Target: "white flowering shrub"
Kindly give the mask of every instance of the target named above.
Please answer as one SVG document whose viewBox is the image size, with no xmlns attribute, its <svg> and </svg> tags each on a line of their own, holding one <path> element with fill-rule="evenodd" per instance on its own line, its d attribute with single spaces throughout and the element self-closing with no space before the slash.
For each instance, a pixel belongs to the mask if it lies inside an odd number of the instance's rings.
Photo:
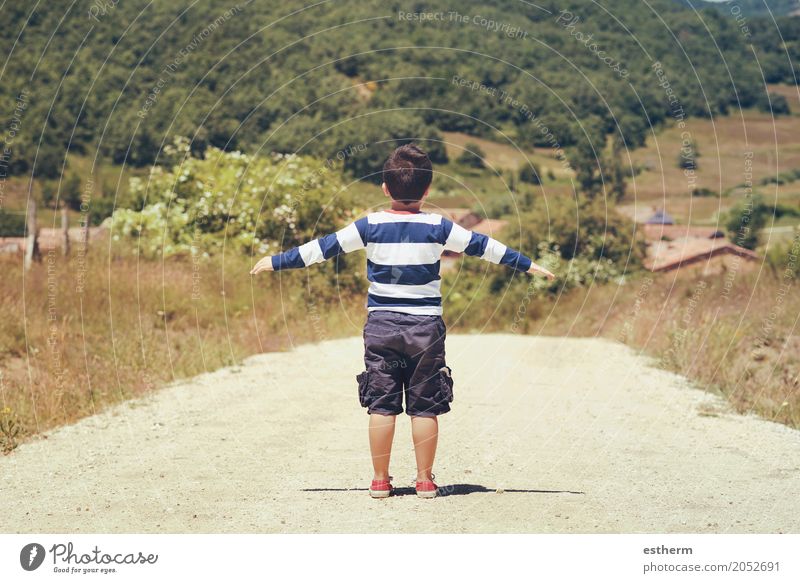
<svg viewBox="0 0 800 583">
<path fill-rule="evenodd" d="M 209 148 L 204 159 L 188 157 L 188 141 L 181 139 L 165 150 L 167 160 L 177 160 L 170 170 L 156 165 L 147 179 L 130 178 L 130 198 L 136 202 L 136 209 L 119 209 L 109 218 L 115 240 L 129 242 L 134 252 L 150 257 L 189 254 L 213 255 L 222 251 L 262 255 L 276 253 L 338 229 L 355 216 L 349 207 L 337 167 L 329 162 L 299 156 L 278 154 L 255 156 Z"/>
</svg>

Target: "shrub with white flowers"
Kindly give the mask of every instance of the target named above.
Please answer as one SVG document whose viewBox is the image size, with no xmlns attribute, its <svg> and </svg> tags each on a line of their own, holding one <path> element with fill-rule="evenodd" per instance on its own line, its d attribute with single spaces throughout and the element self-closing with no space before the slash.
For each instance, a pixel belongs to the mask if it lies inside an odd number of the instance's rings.
<svg viewBox="0 0 800 583">
<path fill-rule="evenodd" d="M 175 161 L 171 169 L 155 166 L 147 179 L 130 178 L 130 199 L 139 201 L 138 210 L 118 209 L 109 220 L 114 239 L 129 242 L 133 251 L 151 257 L 187 254 L 213 255 L 222 252 L 272 254 L 336 230 L 355 217 L 337 167 L 330 162 L 299 156 L 278 154 L 255 156 L 209 148 L 204 159 L 189 157 L 188 140 L 180 139 L 165 151 L 167 159 Z"/>
</svg>

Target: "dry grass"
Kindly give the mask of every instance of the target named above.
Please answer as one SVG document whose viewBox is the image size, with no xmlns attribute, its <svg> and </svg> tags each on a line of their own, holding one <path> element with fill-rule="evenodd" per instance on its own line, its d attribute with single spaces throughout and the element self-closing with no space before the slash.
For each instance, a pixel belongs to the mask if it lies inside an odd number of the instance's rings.
<svg viewBox="0 0 800 583">
<path fill-rule="evenodd" d="M 189 259 L 164 262 L 137 262 L 133 257 L 110 260 L 97 250 L 88 263 L 83 294 L 76 293 L 79 264 L 74 258 L 68 262 L 57 254 L 49 266 L 48 256 L 25 275 L 17 260 L 2 262 L 3 276 L 0 287 L 0 421 L 18 421 L 23 431 L 17 439 L 93 414 L 109 405 L 140 395 L 172 381 L 235 363 L 253 353 L 286 349 L 292 344 L 351 334 L 360 326 L 363 297 L 343 294 L 328 305 L 317 305 L 308 300 L 327 284 L 318 270 L 316 279 L 306 280 L 301 273 L 265 274 L 253 281 L 248 274 L 249 262 L 242 257 L 194 265 Z M 12 438 L 0 435 L 4 448 Z"/>
<path fill-rule="evenodd" d="M 797 86 L 786 84 L 774 84 L 769 86 L 769 91 L 783 96 L 787 99 L 790 109 L 794 115 L 800 115 L 800 91 Z"/>
<path fill-rule="evenodd" d="M 530 331 L 549 335 L 602 336 L 623 342 L 657 359 L 661 366 L 687 377 L 706 389 L 725 396 L 741 413 L 753 412 L 771 420 L 800 429 L 800 336 L 797 325 L 800 312 L 800 296 L 790 286 L 796 282 L 784 279 L 765 266 L 762 272 L 738 273 L 726 291 L 726 277 L 705 278 L 682 272 L 640 275 L 620 287 L 611 285 L 575 290 L 560 299 L 556 305 L 546 303 L 539 307 L 542 317 L 530 326 Z"/>
<path fill-rule="evenodd" d="M 291 344 L 359 334 L 364 317 L 362 293 L 332 291 L 322 270 L 267 275 L 254 281 L 246 274 L 250 263 L 240 258 L 204 263 L 195 271 L 191 261 L 139 262 L 130 257 L 110 261 L 99 253 L 90 260 L 83 294 L 76 293 L 77 261 L 65 262 L 57 256 L 49 275 L 47 260 L 25 276 L 17 263 L 5 263 L 0 306 L 0 426 L 16 420 L 23 429 L 18 439 L 90 415 L 110 405 L 145 393 L 172 381 L 227 365 L 235 365 L 251 353 L 287 349 Z M 685 273 L 639 274 L 622 286 L 608 285 L 574 290 L 556 300 L 535 299 L 528 307 L 524 329 L 529 333 L 578 336 L 602 336 L 621 341 L 657 358 L 662 365 L 688 377 L 709 390 L 723 394 L 740 410 L 800 428 L 800 335 L 796 334 L 800 295 L 781 291 L 788 282 L 765 267 L 761 273 L 738 273 L 727 292 L 724 277 L 702 279 Z M 453 313 L 446 316 L 452 331 L 507 329 L 520 298 L 515 291 L 505 296 L 500 310 L 489 301 L 476 303 L 457 322 Z M 3 449 L 9 449 L 10 439 L 0 435 Z"/>
<path fill-rule="evenodd" d="M 800 167 L 800 145 L 796 138 L 800 130 L 800 116 L 796 115 L 773 118 L 770 114 L 747 110 L 712 120 L 691 118 L 686 123 L 686 129 L 697 144 L 700 154 L 695 182 L 691 182 L 677 164 L 682 142 L 681 136 L 682 130 L 677 127 L 668 128 L 649 140 L 646 147 L 631 153 L 632 165 L 646 169 L 629 184 L 629 193 L 622 209 L 632 216 L 636 216 L 642 219 L 651 214 L 651 205 L 663 207 L 682 223 L 700 224 L 713 222 L 719 211 L 726 210 L 742 196 L 733 188 L 746 182 L 745 171 L 751 171 L 753 184 L 770 201 L 776 197 L 776 185 L 758 186 L 760 180 Z M 779 198 L 784 201 L 800 200 L 800 181 L 782 187 Z M 706 188 L 718 194 L 714 197 L 704 198 L 691 196 L 692 188 Z M 746 162 L 747 151 L 752 152 L 752 162 Z"/>
<path fill-rule="evenodd" d="M 484 151 L 487 166 L 500 170 L 517 170 L 527 164 L 529 160 L 536 164 L 543 175 L 552 170 L 553 174 L 558 178 L 571 177 L 573 173 L 565 169 L 562 163 L 554 158 L 552 149 L 540 148 L 519 150 L 509 143 L 505 143 L 472 136 L 458 132 L 442 132 L 448 156 L 453 161 L 463 154 L 466 145 L 472 143 L 477 145 Z M 503 139 L 498 134 L 497 139 Z"/>
</svg>

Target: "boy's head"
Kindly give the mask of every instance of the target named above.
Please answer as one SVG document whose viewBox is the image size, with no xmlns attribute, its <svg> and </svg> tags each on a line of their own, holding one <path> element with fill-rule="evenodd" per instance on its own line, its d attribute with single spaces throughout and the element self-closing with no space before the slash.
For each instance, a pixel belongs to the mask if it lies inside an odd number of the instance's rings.
<svg viewBox="0 0 800 583">
<path fill-rule="evenodd" d="M 383 177 L 384 189 L 394 200 L 410 202 L 421 200 L 427 191 L 432 181 L 432 164 L 426 152 L 414 144 L 407 144 L 395 149 L 385 162 L 383 169 Z"/>
</svg>

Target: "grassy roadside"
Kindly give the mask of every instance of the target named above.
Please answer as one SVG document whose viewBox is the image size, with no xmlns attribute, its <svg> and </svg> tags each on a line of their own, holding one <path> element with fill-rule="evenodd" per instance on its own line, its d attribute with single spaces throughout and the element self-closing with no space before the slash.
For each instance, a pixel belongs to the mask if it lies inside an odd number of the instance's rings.
<svg viewBox="0 0 800 583">
<path fill-rule="evenodd" d="M 252 353 L 287 349 L 293 344 L 355 334 L 364 297 L 343 291 L 325 304 L 315 299 L 334 266 L 305 278 L 303 273 L 266 274 L 254 280 L 248 274 L 250 262 L 240 257 L 197 263 L 187 259 L 162 262 L 138 261 L 132 257 L 110 260 L 98 252 L 89 256 L 84 274 L 77 258 L 65 262 L 59 254 L 48 261 L 48 255 L 25 276 L 18 262 L 3 261 L 0 288 L 0 445 L 0 450 L 8 451 L 26 437 L 98 412 L 110 405 L 142 395 L 165 384 L 224 366 L 234 365 Z M 21 431 L 13 437 L 15 424 Z"/>
<path fill-rule="evenodd" d="M 707 390 L 723 395 L 740 413 L 755 413 L 770 420 L 800 429 L 800 336 L 797 325 L 800 312 L 800 295 L 791 292 L 793 281 L 788 281 L 779 273 L 768 268 L 762 273 L 739 274 L 729 290 L 725 278 L 676 277 L 667 273 L 653 279 L 652 292 L 646 289 L 645 280 L 627 285 L 625 299 L 613 309 L 608 319 L 589 318 L 585 331 L 621 340 L 658 359 L 661 366 L 687 377 Z M 636 315 L 635 307 L 637 297 L 647 297 Z"/>
<path fill-rule="evenodd" d="M 729 279 L 725 276 L 705 277 L 679 272 L 656 274 L 646 272 L 637 274 L 621 286 L 611 284 L 573 289 L 556 300 L 534 298 L 525 311 L 533 316 L 519 329 L 527 333 L 554 336 L 600 336 L 624 343 L 656 359 L 658 365 L 687 377 L 704 389 L 723 396 L 741 413 L 755 413 L 767 419 L 800 429 L 800 333 L 798 326 L 800 295 L 796 293 L 795 279 L 765 265 L 762 272 L 740 273 Z M 495 317 L 484 329 L 507 329 L 512 316 L 507 308 L 519 308 L 521 295 L 510 294 L 495 314 L 505 313 L 505 317 Z M 460 323 L 455 329 L 469 329 L 468 323 Z"/>
<path fill-rule="evenodd" d="M 289 348 L 293 344 L 361 334 L 365 288 L 362 257 L 341 281 L 331 277 L 334 267 L 328 264 L 303 272 L 274 274 L 251 281 L 248 261 L 241 257 L 196 261 L 189 257 L 176 257 L 164 262 L 138 260 L 129 256 L 107 257 L 98 245 L 85 266 L 58 256 L 44 262 L 24 276 L 17 259 L 0 262 L 0 444 L 0 452 L 29 436 L 76 420 L 179 379 L 238 362 L 251 353 Z M 574 289 L 554 299 L 533 295 L 518 329 L 527 334 L 602 336 L 622 341 L 658 359 L 663 365 L 728 398 L 741 412 L 753 411 L 769 419 L 800 429 L 798 296 L 777 270 L 766 266 L 760 273 L 736 273 L 728 287 L 726 275 L 705 279 L 687 274 L 636 274 L 622 286 L 611 284 Z M 522 279 L 505 290 L 505 276 L 492 267 L 486 280 L 468 275 L 446 282 L 445 316 L 452 331 L 508 331 L 527 292 Z M 480 201 L 499 208 L 508 196 L 500 176 L 452 163 L 443 166 L 428 207 L 474 206 Z M 709 163 L 717 152 L 702 140 L 722 135 L 722 174 L 711 176 L 713 184 L 723 177 L 733 185 L 741 181 L 741 152 L 736 143 L 739 120 L 730 116 L 715 123 L 717 134 L 701 131 L 701 144 Z M 745 112 L 755 153 L 754 178 L 764 179 L 773 171 L 765 153 L 770 137 L 764 114 Z M 673 161 L 678 142 L 674 131 L 659 136 L 669 192 L 679 193 L 683 178 Z M 375 184 L 350 183 L 353 198 L 366 207 L 385 205 L 387 201 Z M 781 128 L 782 170 L 800 166 L 797 147 L 783 143 L 800 118 L 792 115 Z M 510 149 L 479 140 L 489 159 L 505 171 L 519 162 Z M 636 179 L 636 194 L 664 194 L 660 171 L 646 170 Z M 698 200 L 709 205 L 702 219 L 711 217 L 720 199 L 674 195 L 669 202 L 686 202 L 698 217 Z M 800 181 L 767 185 L 785 202 L 797 201 Z M 561 176 L 540 188 L 554 201 L 567 194 L 568 182 Z M 656 149 L 649 147 L 634 153 L 643 165 Z M 449 133 L 451 147 L 474 138 Z M 113 167 L 98 184 L 116 184 Z M 76 159 L 76 171 L 86 171 L 86 160 Z M 18 181 L 15 201 L 22 202 L 22 181 Z M 50 211 L 43 210 L 44 223 L 53 219 Z M 703 171 L 717 166 L 703 162 Z"/>
<path fill-rule="evenodd" d="M 27 437 L 79 419 L 182 378 L 237 363 L 252 353 L 287 349 L 296 344 L 359 334 L 363 317 L 363 291 L 331 287 L 332 264 L 313 270 L 273 274 L 252 281 L 247 274 L 249 263 L 244 257 L 196 264 L 191 261 L 141 262 L 132 257 L 109 261 L 98 253 L 88 261 L 82 294 L 76 291 L 78 263 L 55 258 L 48 272 L 48 256 L 25 277 L 17 264 L 5 263 L 0 289 L 0 419 L 7 434 L 12 421 L 21 429 L 18 436 L 2 435 L 0 441 L 6 452 Z M 625 343 L 657 359 L 664 366 L 725 397 L 741 412 L 754 412 L 768 419 L 800 429 L 800 338 L 796 328 L 800 299 L 782 273 L 765 266 L 763 272 L 740 273 L 728 281 L 725 277 L 705 278 L 682 273 L 636 274 L 620 286 L 612 284 L 573 289 L 558 298 L 532 297 L 519 332 L 557 336 L 601 336 Z M 497 301 L 476 301 L 461 317 L 447 311 L 446 318 L 452 332 L 509 330 L 526 289 L 522 281 Z M 477 293 L 466 285 L 456 293 Z"/>
</svg>

